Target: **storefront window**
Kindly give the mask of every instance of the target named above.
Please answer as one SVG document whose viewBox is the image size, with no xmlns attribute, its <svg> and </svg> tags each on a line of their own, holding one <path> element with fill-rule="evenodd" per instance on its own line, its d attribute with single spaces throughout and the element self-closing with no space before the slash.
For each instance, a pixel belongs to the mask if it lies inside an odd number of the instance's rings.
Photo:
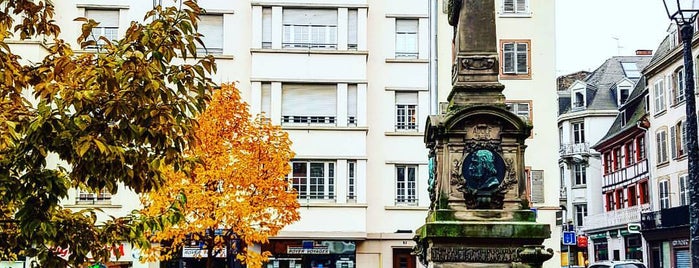
<svg viewBox="0 0 699 268">
<path fill-rule="evenodd" d="M 630 235 L 625 237 L 626 249 L 626 259 L 633 259 L 641 261 L 643 261 L 643 253 L 642 248 L 641 235 L 639 234 L 633 234 L 635 235 Z"/>
<path fill-rule="evenodd" d="M 595 261 L 600 261 L 609 260 L 608 248 L 608 244 L 606 240 L 594 240 L 593 243 L 594 243 Z"/>
<path fill-rule="evenodd" d="M 269 251 L 272 255 L 267 263 L 264 267 L 269 268 L 356 268 L 356 245 L 354 241 L 305 240 L 272 240 L 267 244 L 262 245 L 262 251 Z"/>
</svg>

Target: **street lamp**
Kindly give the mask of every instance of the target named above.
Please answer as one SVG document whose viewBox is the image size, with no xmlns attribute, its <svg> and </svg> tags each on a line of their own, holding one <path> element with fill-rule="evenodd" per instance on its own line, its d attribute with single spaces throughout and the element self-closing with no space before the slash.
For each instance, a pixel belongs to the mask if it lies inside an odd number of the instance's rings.
<svg viewBox="0 0 699 268">
<path fill-rule="evenodd" d="M 668 16 L 672 20 L 677 24 L 683 44 L 685 87 L 686 129 L 686 143 L 688 154 L 688 173 L 690 197 L 689 212 L 690 240 L 690 247 L 692 263 L 692 267 L 699 268 L 699 179 L 699 165 L 697 162 L 699 159 L 699 147 L 697 141 L 697 120 L 695 106 L 695 95 L 693 74 L 692 41 L 694 32 L 693 25 L 699 12 L 699 0 L 663 0 Z"/>
</svg>

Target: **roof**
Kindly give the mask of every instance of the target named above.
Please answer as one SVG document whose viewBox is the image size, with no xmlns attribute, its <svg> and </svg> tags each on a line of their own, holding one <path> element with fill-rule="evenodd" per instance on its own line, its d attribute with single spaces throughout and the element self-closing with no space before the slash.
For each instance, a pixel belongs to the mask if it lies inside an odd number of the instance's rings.
<svg viewBox="0 0 699 268">
<path fill-rule="evenodd" d="M 663 60 L 668 54 L 672 52 L 675 47 L 674 45 L 673 47 L 673 42 L 671 39 L 671 35 L 667 35 L 665 38 L 659 45 L 649 64 L 647 65 L 654 65 L 659 62 Z"/>
<path fill-rule="evenodd" d="M 597 150 L 601 145 L 611 140 L 619 140 L 615 138 L 633 128 L 636 128 L 638 122 L 642 122 L 645 118 L 647 113 L 643 96 L 647 95 L 646 84 L 646 79 L 641 79 L 636 85 L 625 104 L 620 109 L 613 123 L 606 134 L 594 145 L 591 147 Z M 627 120 L 624 122 L 621 120 Z"/>
<path fill-rule="evenodd" d="M 625 78 L 630 80 L 635 84 L 641 77 L 627 77 L 625 72 L 622 67 L 622 63 L 635 63 L 639 71 L 647 66 L 651 59 L 651 56 L 616 56 L 608 59 L 594 71 L 585 78 L 582 82 L 586 83 L 586 110 L 616 110 L 618 107 L 615 96 L 614 90 L 617 83 Z M 563 110 L 562 103 L 567 101 L 559 99 L 559 114 L 570 112 L 570 105 Z M 570 100 L 570 95 L 567 96 Z"/>
</svg>

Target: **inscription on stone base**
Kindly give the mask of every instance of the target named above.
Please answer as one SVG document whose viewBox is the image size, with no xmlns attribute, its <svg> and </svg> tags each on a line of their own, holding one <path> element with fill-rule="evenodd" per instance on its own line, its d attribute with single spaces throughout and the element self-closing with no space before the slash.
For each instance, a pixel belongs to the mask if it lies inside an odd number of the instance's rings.
<svg viewBox="0 0 699 268">
<path fill-rule="evenodd" d="M 436 247 L 430 249 L 430 261 L 435 262 L 459 262 L 482 263 L 505 263 L 520 262 L 521 260 L 518 254 L 521 248 L 486 248 L 464 247 Z"/>
</svg>

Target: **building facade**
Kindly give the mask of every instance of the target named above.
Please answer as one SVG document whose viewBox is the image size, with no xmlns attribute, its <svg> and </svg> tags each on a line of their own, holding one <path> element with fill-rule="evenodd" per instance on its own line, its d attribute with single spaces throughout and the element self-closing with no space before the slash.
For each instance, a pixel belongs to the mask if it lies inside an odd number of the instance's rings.
<svg viewBox="0 0 699 268">
<path fill-rule="evenodd" d="M 558 92 L 559 115 L 558 117 L 560 185 L 561 205 L 565 210 L 563 217 L 564 226 L 570 231 L 574 231 L 581 236 L 589 230 L 597 228 L 590 225 L 600 223 L 593 217 L 603 217 L 603 203 L 600 198 L 603 185 L 603 169 L 601 153 L 591 147 L 604 138 L 618 114 L 618 109 L 628 98 L 636 83 L 641 77 L 640 70 L 648 64 L 649 56 L 617 56 L 607 60 L 584 79 L 572 82 L 568 88 Z M 566 264 L 570 262 L 583 266 L 586 260 L 592 262 L 587 249 L 573 244 L 560 261 Z"/>
</svg>

